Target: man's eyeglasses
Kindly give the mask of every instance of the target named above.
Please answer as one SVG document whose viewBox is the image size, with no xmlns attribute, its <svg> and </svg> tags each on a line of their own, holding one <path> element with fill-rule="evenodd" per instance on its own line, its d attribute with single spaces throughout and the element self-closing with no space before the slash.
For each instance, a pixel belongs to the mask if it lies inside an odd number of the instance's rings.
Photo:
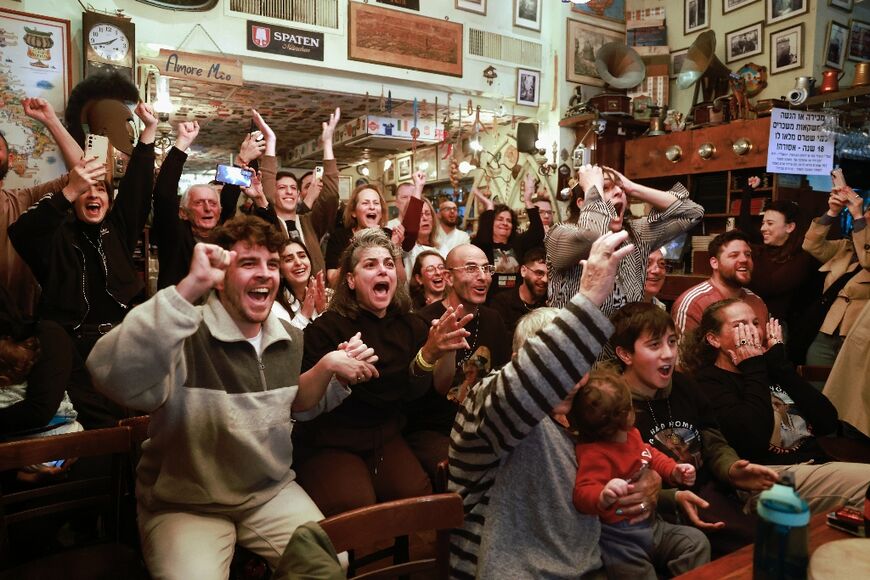
<svg viewBox="0 0 870 580">
<path fill-rule="evenodd" d="M 466 264 L 466 265 L 447 269 L 451 271 L 462 271 L 470 275 L 475 275 L 479 271 L 486 275 L 492 275 L 495 271 L 495 267 L 491 264 Z"/>
<path fill-rule="evenodd" d="M 430 275 L 437 273 L 441 273 L 447 269 L 442 265 L 430 265 L 422 268 L 421 267 L 421 271 L 426 273 Z"/>
</svg>

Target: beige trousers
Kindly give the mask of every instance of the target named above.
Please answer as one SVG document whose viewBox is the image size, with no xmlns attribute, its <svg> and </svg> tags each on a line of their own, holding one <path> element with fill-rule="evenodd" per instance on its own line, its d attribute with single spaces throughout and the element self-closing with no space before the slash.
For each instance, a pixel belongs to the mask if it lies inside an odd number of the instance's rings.
<svg viewBox="0 0 870 580">
<path fill-rule="evenodd" d="M 787 472 L 794 474 L 796 491 L 808 503 L 812 514 L 823 513 L 845 505 L 862 508 L 865 494 L 870 482 L 870 464 L 839 462 L 830 462 L 821 464 L 771 465 L 767 466 L 781 474 Z"/>
</svg>

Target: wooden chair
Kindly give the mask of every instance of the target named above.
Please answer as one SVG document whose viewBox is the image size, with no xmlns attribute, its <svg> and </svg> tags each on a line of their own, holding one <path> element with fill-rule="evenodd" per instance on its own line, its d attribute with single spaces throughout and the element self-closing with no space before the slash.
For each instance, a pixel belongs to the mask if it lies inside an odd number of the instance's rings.
<svg viewBox="0 0 870 580">
<path fill-rule="evenodd" d="M 449 464 L 447 458 L 438 463 L 436 467 L 436 477 L 433 483 L 433 491 L 436 493 L 446 493 L 448 489 Z"/>
<path fill-rule="evenodd" d="M 0 577 L 21 580 L 32 578 L 96 579 L 147 578 L 139 552 L 121 543 L 119 534 L 121 514 L 122 477 L 131 447 L 130 428 L 115 427 L 68 434 L 0 443 L 0 473 L 17 470 L 26 466 L 64 458 L 79 458 L 78 462 L 70 468 L 70 477 L 35 486 L 9 485 L 15 490 L 7 493 L 0 489 L 0 570 Z M 94 510 L 102 515 L 98 543 L 57 552 L 25 562 L 17 562 L 10 552 L 10 537 L 19 525 L 46 523 L 48 517 L 57 522 L 57 513 L 76 512 L 80 515 L 82 510 Z M 88 469 L 86 458 L 111 457 L 111 469 Z M 54 538 L 32 537 L 28 541 L 42 543 L 48 548 Z"/>
<path fill-rule="evenodd" d="M 800 365 L 795 368 L 798 374 L 807 381 L 812 382 L 819 382 L 823 384 L 827 381 L 833 367 L 825 366 Z"/>
<path fill-rule="evenodd" d="M 361 579 L 392 578 L 425 571 L 436 571 L 439 578 L 448 578 L 449 550 L 449 534 L 451 530 L 462 526 L 464 518 L 462 500 L 458 494 L 451 493 L 425 496 L 393 501 L 357 509 L 330 517 L 320 522 L 320 526 L 327 533 L 337 552 L 350 551 L 360 547 L 368 547 L 379 541 L 399 538 L 419 532 L 435 530 L 437 534 L 435 558 L 427 558 L 394 564 L 389 567 L 349 577 Z"/>
</svg>

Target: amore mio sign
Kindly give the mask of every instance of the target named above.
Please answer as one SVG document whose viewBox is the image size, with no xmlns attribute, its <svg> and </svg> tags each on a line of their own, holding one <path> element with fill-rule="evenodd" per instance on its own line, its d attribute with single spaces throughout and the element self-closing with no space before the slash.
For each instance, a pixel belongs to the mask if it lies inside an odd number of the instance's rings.
<svg viewBox="0 0 870 580">
<path fill-rule="evenodd" d="M 237 86 L 243 86 L 242 66 L 240 61 L 236 59 L 161 49 L 158 58 L 140 59 L 156 66 L 160 71 L 161 75 L 177 78 Z"/>
</svg>

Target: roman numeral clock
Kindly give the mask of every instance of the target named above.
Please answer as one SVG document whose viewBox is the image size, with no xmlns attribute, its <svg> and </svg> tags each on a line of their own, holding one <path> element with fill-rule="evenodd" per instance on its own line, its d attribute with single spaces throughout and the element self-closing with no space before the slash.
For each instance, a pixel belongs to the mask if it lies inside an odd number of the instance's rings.
<svg viewBox="0 0 870 580">
<path fill-rule="evenodd" d="M 135 50 L 135 26 L 130 18 L 88 11 L 83 13 L 82 20 L 83 39 L 84 71 L 84 77 L 100 72 L 116 71 L 124 75 L 134 82 Z"/>
</svg>

